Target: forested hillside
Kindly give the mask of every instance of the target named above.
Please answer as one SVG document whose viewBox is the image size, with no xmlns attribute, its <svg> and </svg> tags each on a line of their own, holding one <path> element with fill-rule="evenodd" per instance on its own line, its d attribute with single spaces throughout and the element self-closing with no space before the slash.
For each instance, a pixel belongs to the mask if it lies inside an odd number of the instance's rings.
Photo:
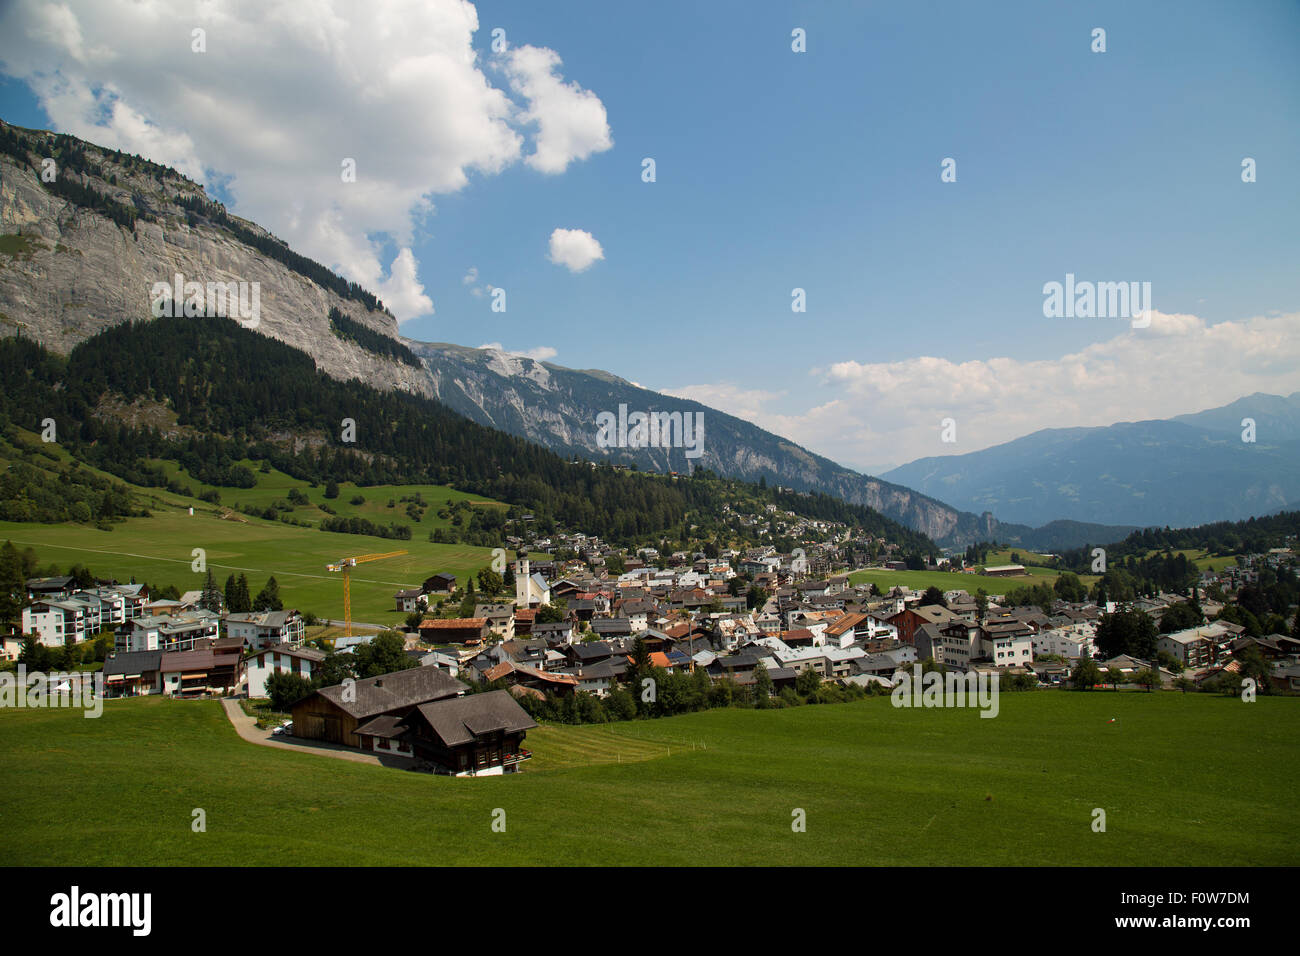
<svg viewBox="0 0 1300 956">
<path fill-rule="evenodd" d="M 202 483 L 249 488 L 255 479 L 241 460 L 261 461 L 308 482 L 351 481 L 361 485 L 419 483 L 443 484 L 528 508 L 543 529 L 556 522 L 621 544 L 645 541 L 718 522 L 725 504 L 739 500 L 775 504 L 810 518 L 841 521 L 866 534 L 883 537 L 910 552 L 934 552 L 933 542 L 865 507 L 850 505 L 826 495 L 793 494 L 723 479 L 705 471 L 677 480 L 566 460 L 534 444 L 467 421 L 432 399 L 333 379 L 317 369 L 310 356 L 221 318 L 164 318 L 112 327 L 74 348 L 66 359 L 22 338 L 0 341 L 0 372 L 7 384 L 0 406 L 4 424 L 37 432 L 52 418 L 59 442 L 83 461 L 141 486 L 167 485 L 167 476 L 151 460 L 175 460 Z M 161 408 L 174 418 L 175 426 L 136 423 L 105 411 L 108 405 Z"/>
</svg>

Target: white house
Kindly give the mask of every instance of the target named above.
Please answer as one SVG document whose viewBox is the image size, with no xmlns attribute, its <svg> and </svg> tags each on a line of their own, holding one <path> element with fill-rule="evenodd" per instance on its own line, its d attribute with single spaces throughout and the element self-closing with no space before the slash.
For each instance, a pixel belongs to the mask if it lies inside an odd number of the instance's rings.
<svg viewBox="0 0 1300 956">
<path fill-rule="evenodd" d="M 41 644 L 50 647 L 62 647 L 70 636 L 76 643 L 86 640 L 86 608 L 84 604 L 67 600 L 41 600 L 23 609 L 22 616 L 22 632 L 28 635 L 35 634 Z"/>
<path fill-rule="evenodd" d="M 279 644 L 287 644 L 293 647 L 301 646 L 305 638 L 305 625 L 302 617 L 296 609 L 280 611 L 269 611 L 227 614 L 224 618 L 227 636 L 241 638 L 246 649 L 254 650 Z"/>
<path fill-rule="evenodd" d="M 181 651 L 194 649 L 197 643 L 208 638 L 220 638 L 220 618 L 206 610 L 198 609 L 174 615 L 148 615 L 130 621 L 119 630 L 115 644 L 118 652 L 150 651 L 154 650 Z"/>
<path fill-rule="evenodd" d="M 249 697 L 267 697 L 266 681 L 274 673 L 282 672 L 298 674 L 309 680 L 314 676 L 316 669 L 326 656 L 323 652 L 309 648 L 296 648 L 282 644 L 256 650 L 245 658 Z"/>
<path fill-rule="evenodd" d="M 1055 655 L 1062 656 L 1070 660 L 1077 660 L 1085 654 L 1090 657 L 1094 656 L 1095 648 L 1093 634 L 1095 630 L 1090 624 L 1086 627 L 1075 626 L 1047 629 L 1032 636 L 1032 645 L 1035 656 Z"/>
<path fill-rule="evenodd" d="M 989 658 L 997 667 L 1027 666 L 1033 662 L 1032 639 L 1030 634 L 990 634 L 985 631 L 980 641 L 981 656 Z"/>
</svg>

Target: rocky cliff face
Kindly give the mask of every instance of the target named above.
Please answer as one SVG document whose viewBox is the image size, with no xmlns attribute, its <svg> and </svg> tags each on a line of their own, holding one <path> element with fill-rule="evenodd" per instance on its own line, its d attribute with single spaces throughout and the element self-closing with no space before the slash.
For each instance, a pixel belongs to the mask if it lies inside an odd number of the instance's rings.
<svg viewBox="0 0 1300 956">
<path fill-rule="evenodd" d="M 260 283 L 260 320 L 256 330 L 306 353 L 330 376 L 434 396 L 469 419 L 524 437 L 562 453 L 633 463 L 643 469 L 686 472 L 699 465 L 724 475 L 831 494 L 870 507 L 939 541 L 972 539 L 979 519 L 905 488 L 855 473 L 751 424 L 706 407 L 644 390 L 605 372 L 572 370 L 501 352 L 403 340 L 392 316 L 340 295 L 244 242 L 230 230 L 184 205 L 184 199 L 208 199 L 199 186 L 171 170 L 100 149 L 88 143 L 0 124 L 22 147 L 0 157 L 0 333 L 25 335 L 63 353 L 111 324 L 150 319 L 153 286 L 181 274 L 187 281 Z M 686 459 L 684 448 L 604 448 L 597 441 L 596 415 L 617 412 L 621 403 L 631 411 L 699 412 L 705 421 L 701 457 Z M 40 180 L 41 159 L 62 149 L 82 154 L 81 171 L 64 168 L 60 173 L 135 212 L 133 229 L 51 191 Z M 420 357 L 423 367 L 414 367 L 373 353 L 332 333 L 328 317 L 333 306 L 380 333 L 401 340 Z M 251 222 L 233 220 L 262 238 L 269 235 Z"/>
<path fill-rule="evenodd" d="M 331 305 L 381 333 L 397 337 L 396 319 L 339 296 L 211 225 L 194 223 L 174 200 L 175 194 L 203 196 L 201 188 L 175 173 L 160 179 L 145 169 L 124 167 L 86 143 L 85 155 L 103 170 L 103 177 L 86 180 L 94 189 L 142 212 L 132 231 L 90 209 L 78 206 L 44 188 L 37 166 L 23 164 L 11 155 L 0 154 L 0 234 L 7 236 L 0 259 L 0 329 L 6 334 L 23 334 L 61 353 L 112 324 L 151 318 L 151 290 L 156 282 L 171 283 L 178 272 L 188 281 L 259 283 L 260 324 L 257 330 L 311 355 L 321 369 L 340 379 L 354 378 L 429 395 L 432 387 L 422 370 L 379 357 L 331 333 L 328 318 Z M 39 165 L 43 133 L 29 133 L 32 161 Z M 254 224 L 242 224 L 263 234 Z"/>
</svg>

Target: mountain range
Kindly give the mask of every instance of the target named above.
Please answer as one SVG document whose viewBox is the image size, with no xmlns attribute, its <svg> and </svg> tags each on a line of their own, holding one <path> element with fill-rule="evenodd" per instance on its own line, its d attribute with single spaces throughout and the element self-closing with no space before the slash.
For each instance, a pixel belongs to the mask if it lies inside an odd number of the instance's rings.
<svg viewBox="0 0 1300 956">
<path fill-rule="evenodd" d="M 1269 514 L 1300 502 L 1300 394 L 1284 396 L 1256 393 L 1221 407 L 1170 419 L 1119 423 L 1104 427 L 1047 429 L 975 453 L 917 460 L 888 472 L 886 478 L 943 498 L 957 508 L 994 512 L 1003 520 L 1036 524 L 1053 519 L 1095 521 L 1102 517 L 1115 522 L 1179 527 Z M 1247 418 L 1254 421 L 1253 435 L 1243 423 Z"/>
<path fill-rule="evenodd" d="M 258 331 L 306 353 L 328 376 L 431 397 L 466 418 L 572 456 L 619 462 L 645 470 L 684 472 L 701 466 L 728 477 L 826 493 L 879 512 L 948 546 L 992 538 L 1034 550 L 1054 550 L 1119 539 L 1137 526 L 1180 521 L 1176 514 L 1224 518 L 1273 509 L 1295 499 L 1295 484 L 1276 475 L 1292 449 L 1279 447 L 1284 427 L 1296 428 L 1294 405 L 1260 408 L 1260 443 L 1242 458 L 1224 429 L 1236 411 L 1194 422 L 1144 423 L 1141 435 L 1078 428 L 1036 445 L 1041 432 L 1001 447 L 1004 463 L 992 452 L 911 463 L 880 477 L 865 476 L 741 419 L 691 401 L 661 395 L 605 371 L 572 369 L 503 351 L 406 340 L 382 303 L 294 251 L 254 223 L 231 215 L 196 183 L 167 167 L 63 135 L 0 124 L 0 334 L 24 335 L 62 353 L 107 327 L 150 318 L 152 287 L 177 275 L 201 282 L 257 282 L 261 290 Z M 700 412 L 705 436 L 700 457 L 687 459 L 684 449 L 601 447 L 596 416 L 619 413 L 620 405 L 630 411 Z M 1179 510 L 1165 474 L 1196 476 L 1194 502 Z M 1210 513 L 1215 479 L 1200 480 L 1202 471 L 1230 484 L 1235 509 Z M 365 346 L 369 332 L 403 343 L 418 362 Z M 41 182 L 41 160 L 49 156 L 59 163 L 59 183 Z M 341 334 L 329 315 L 336 309 L 367 335 Z M 1094 492 L 1088 473 L 1100 459 L 1108 463 Z M 1250 466 L 1263 469 L 1247 487 L 1242 486 Z M 1143 444 L 1172 441 L 1166 452 Z M 1077 447 L 1086 432 L 1100 433 Z"/>
</svg>

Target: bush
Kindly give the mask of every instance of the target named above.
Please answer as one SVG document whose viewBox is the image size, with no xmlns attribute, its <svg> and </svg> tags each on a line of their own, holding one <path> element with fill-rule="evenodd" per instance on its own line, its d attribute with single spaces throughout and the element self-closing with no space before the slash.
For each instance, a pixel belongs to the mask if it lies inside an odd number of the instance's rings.
<svg viewBox="0 0 1300 956">
<path fill-rule="evenodd" d="M 313 690 L 311 681 L 301 675 L 285 672 L 275 672 L 265 683 L 272 710 L 286 714 L 294 704 L 311 694 Z"/>
</svg>

